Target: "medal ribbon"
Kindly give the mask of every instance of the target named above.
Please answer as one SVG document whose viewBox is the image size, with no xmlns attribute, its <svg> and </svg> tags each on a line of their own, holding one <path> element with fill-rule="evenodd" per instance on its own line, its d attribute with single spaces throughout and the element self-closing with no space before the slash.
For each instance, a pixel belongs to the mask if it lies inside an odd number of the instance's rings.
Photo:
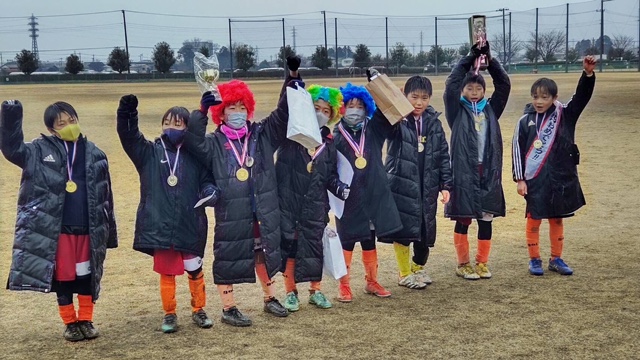
<svg viewBox="0 0 640 360">
<path fill-rule="evenodd" d="M 248 133 L 245 137 L 243 146 L 242 155 L 240 155 L 233 142 L 233 140 L 229 139 L 225 133 L 225 137 L 226 136 L 231 147 L 233 153 L 241 169 L 244 166 L 248 151 L 248 143 L 250 135 L 250 133 Z"/>
<path fill-rule="evenodd" d="M 532 143 L 531 147 L 530 147 L 525 159 L 525 179 L 528 180 L 535 178 L 539 173 L 542 167 L 549 155 L 557 134 L 561 118 L 563 106 L 559 101 L 554 102 L 557 109 L 544 120 L 540 128 L 540 131 L 536 130 L 540 136 L 536 136 L 536 140 L 540 140 L 542 143 L 542 147 L 537 150 Z"/>
<path fill-rule="evenodd" d="M 341 122 L 338 126 L 341 133 L 345 138 L 351 147 L 354 151 L 357 157 L 363 157 L 364 153 L 365 137 L 365 133 L 367 122 L 365 119 L 365 123 L 362 129 L 359 145 L 355 142 L 349 133 L 345 129 Z"/>
<path fill-rule="evenodd" d="M 73 165 L 75 161 L 77 151 L 77 146 L 75 142 L 74 142 L 72 158 L 70 166 L 69 161 L 67 161 L 68 180 L 72 182 Z M 69 151 L 68 146 L 66 141 L 64 141 L 64 145 L 67 153 L 69 153 Z"/>
<path fill-rule="evenodd" d="M 171 176 L 175 176 L 175 173 L 177 168 L 180 152 L 180 150 L 181 146 L 177 146 L 177 149 L 175 161 L 175 162 L 172 168 L 171 164 L 170 159 L 167 152 L 166 146 L 162 138 L 160 138 L 164 151 L 167 162 Z"/>
<path fill-rule="evenodd" d="M 422 131 L 422 119 L 421 117 L 418 119 L 414 119 L 415 121 L 417 135 L 418 143 L 419 144 L 421 143 Z"/>
<path fill-rule="evenodd" d="M 311 161 L 314 161 L 324 150 L 326 146 L 326 143 L 323 143 L 322 145 L 317 148 L 313 156 L 311 156 Z"/>
</svg>

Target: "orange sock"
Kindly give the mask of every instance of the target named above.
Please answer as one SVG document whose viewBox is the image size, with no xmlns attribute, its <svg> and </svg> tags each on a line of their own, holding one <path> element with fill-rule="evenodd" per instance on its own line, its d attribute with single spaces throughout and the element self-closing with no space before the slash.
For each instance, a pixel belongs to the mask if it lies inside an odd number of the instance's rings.
<svg viewBox="0 0 640 360">
<path fill-rule="evenodd" d="M 341 278 L 340 279 L 340 283 L 345 285 L 349 285 L 350 279 L 350 269 L 352 260 L 353 252 L 354 251 L 343 250 L 343 253 L 347 270 L 347 274 Z"/>
<path fill-rule="evenodd" d="M 365 270 L 365 279 L 367 283 L 377 283 L 378 266 L 378 262 L 377 251 L 376 249 L 372 250 L 362 250 L 362 259 Z"/>
<path fill-rule="evenodd" d="M 541 219 L 533 219 L 527 216 L 526 223 L 526 238 L 528 249 L 529 257 L 532 259 L 540 259 L 539 235 L 539 231 L 541 223 Z"/>
<path fill-rule="evenodd" d="M 176 284 L 174 275 L 164 275 L 160 274 L 160 288 L 161 296 L 163 307 L 165 314 L 175 314 L 177 304 L 175 294 L 176 296 Z"/>
<path fill-rule="evenodd" d="M 78 321 L 88 321 L 92 322 L 93 318 L 94 304 L 91 295 L 77 295 L 79 307 L 78 305 Z"/>
<path fill-rule="evenodd" d="M 196 312 L 203 309 L 206 304 L 206 294 L 204 276 L 203 272 L 199 272 L 194 279 L 191 275 L 188 275 L 189 281 L 189 285 L 191 296 L 191 300 L 192 312 Z"/>
<path fill-rule="evenodd" d="M 491 240 L 478 240 L 477 243 L 477 247 L 476 262 L 479 263 L 487 263 L 489 258 L 491 247 Z"/>
<path fill-rule="evenodd" d="M 224 310 L 227 310 L 235 306 L 236 306 L 234 299 L 233 292 L 233 285 L 216 285 L 217 289 L 219 293 L 223 307 Z"/>
<path fill-rule="evenodd" d="M 550 218 L 549 221 L 549 231 L 551 246 L 551 258 L 554 259 L 562 256 L 563 247 L 564 239 L 564 235 L 563 218 Z"/>
<path fill-rule="evenodd" d="M 275 297 L 275 287 L 273 286 L 274 282 L 270 279 L 264 261 L 258 261 L 258 256 L 256 256 L 256 267 L 255 269 L 263 290 L 263 295 L 265 302 L 271 298 Z"/>
<path fill-rule="evenodd" d="M 76 314 L 75 307 L 74 309 L 74 304 L 68 304 L 70 305 L 65 305 L 59 306 L 59 313 L 62 320 L 65 325 L 73 324 L 74 323 L 78 321 Z"/>
<path fill-rule="evenodd" d="M 285 270 L 283 274 L 285 289 L 286 293 L 297 292 L 295 280 L 295 276 L 294 272 L 295 268 L 295 259 L 291 258 L 288 258 L 286 264 Z"/>
<path fill-rule="evenodd" d="M 320 291 L 321 289 L 321 281 L 312 281 L 310 284 L 310 288 L 309 290 L 310 294 L 314 294 L 316 291 Z"/>
<path fill-rule="evenodd" d="M 462 234 L 454 232 L 454 244 L 457 256 L 457 260 L 459 265 L 465 264 L 469 263 L 469 251 L 468 234 Z"/>
</svg>

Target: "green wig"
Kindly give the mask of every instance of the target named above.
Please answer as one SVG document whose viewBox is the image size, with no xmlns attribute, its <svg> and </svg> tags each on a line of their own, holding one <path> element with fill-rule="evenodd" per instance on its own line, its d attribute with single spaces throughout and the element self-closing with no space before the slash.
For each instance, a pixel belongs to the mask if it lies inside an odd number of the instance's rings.
<svg viewBox="0 0 640 360">
<path fill-rule="evenodd" d="M 335 123 L 340 119 L 341 115 L 341 110 L 343 106 L 343 97 L 342 93 L 338 89 L 330 87 L 326 87 L 314 84 L 309 86 L 307 90 L 310 94 L 314 103 L 319 100 L 323 100 L 329 103 L 332 110 L 332 115 L 329 121 L 328 125 L 331 125 Z"/>
</svg>

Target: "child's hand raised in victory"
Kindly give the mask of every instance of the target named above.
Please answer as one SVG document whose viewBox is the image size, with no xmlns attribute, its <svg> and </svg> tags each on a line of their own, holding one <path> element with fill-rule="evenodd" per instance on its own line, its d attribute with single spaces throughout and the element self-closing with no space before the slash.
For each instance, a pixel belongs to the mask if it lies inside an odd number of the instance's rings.
<svg viewBox="0 0 640 360">
<path fill-rule="evenodd" d="M 590 76 L 593 74 L 597 62 L 595 58 L 593 56 L 589 55 L 584 58 L 583 63 L 583 68 L 587 75 Z"/>
<path fill-rule="evenodd" d="M 522 196 L 526 196 L 528 192 L 526 181 L 522 180 L 518 180 L 520 181 L 517 181 L 517 190 L 518 194 Z"/>
</svg>

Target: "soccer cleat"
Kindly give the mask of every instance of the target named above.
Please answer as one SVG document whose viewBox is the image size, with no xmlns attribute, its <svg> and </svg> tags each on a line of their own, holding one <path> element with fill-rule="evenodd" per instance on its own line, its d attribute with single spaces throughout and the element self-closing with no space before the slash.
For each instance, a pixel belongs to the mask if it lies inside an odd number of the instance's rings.
<svg viewBox="0 0 640 360">
<path fill-rule="evenodd" d="M 314 291 L 316 292 L 312 294 L 311 295 L 309 299 L 309 304 L 315 305 L 317 307 L 321 309 L 328 309 L 332 307 L 331 303 L 322 292 L 318 291 Z"/>
<path fill-rule="evenodd" d="M 221 318 L 221 322 L 234 326 L 239 327 L 247 327 L 252 325 L 252 321 L 244 315 L 234 306 L 227 310 L 223 310 L 223 313 Z"/>
<path fill-rule="evenodd" d="M 177 315 L 175 314 L 166 314 L 163 319 L 162 328 L 163 333 L 172 333 L 177 331 Z"/>
<path fill-rule="evenodd" d="M 476 263 L 474 271 L 478 274 L 481 279 L 489 279 L 493 276 L 492 275 L 486 263 Z"/>
<path fill-rule="evenodd" d="M 427 286 L 427 284 L 418 280 L 417 275 L 412 273 L 404 277 L 400 277 L 398 283 L 399 286 L 404 286 L 410 289 L 425 289 Z"/>
<path fill-rule="evenodd" d="M 413 273 L 416 275 L 416 279 L 420 282 L 422 282 L 428 285 L 432 284 L 433 280 L 430 277 L 426 272 L 426 270 L 422 269 L 415 272 Z"/>
<path fill-rule="evenodd" d="M 84 336 L 84 338 L 88 340 L 96 338 L 99 336 L 99 331 L 94 327 L 92 322 L 90 321 L 80 321 L 77 323 L 80 330 Z"/>
<path fill-rule="evenodd" d="M 209 318 L 204 310 L 201 309 L 197 311 L 192 313 L 192 319 L 197 326 L 201 328 L 211 328 L 213 325 L 213 321 Z"/>
<path fill-rule="evenodd" d="M 572 275 L 573 271 L 560 257 L 554 259 L 550 259 L 548 269 L 551 271 L 556 272 L 562 275 Z"/>
<path fill-rule="evenodd" d="M 265 312 L 270 313 L 277 317 L 286 317 L 290 314 L 289 313 L 286 308 L 283 307 L 275 297 L 271 297 L 269 300 L 265 301 L 264 306 L 264 308 L 263 308 Z"/>
<path fill-rule="evenodd" d="M 465 263 L 467 264 L 459 265 L 456 270 L 456 275 L 465 279 L 470 280 L 476 280 L 480 279 L 480 277 L 475 271 L 473 267 L 469 263 Z"/>
<path fill-rule="evenodd" d="M 63 337 L 64 335 L 65 340 L 69 341 L 74 342 L 80 341 L 85 339 L 84 335 L 81 331 L 77 323 L 78 322 L 66 325 L 66 327 L 64 333 Z"/>
<path fill-rule="evenodd" d="M 532 275 L 537 276 L 541 276 L 545 273 L 542 267 L 542 263 L 541 259 L 537 258 L 535 258 L 530 260 L 529 265 L 529 273 Z"/>
<path fill-rule="evenodd" d="M 342 284 L 342 282 L 339 286 L 339 295 L 337 299 L 339 302 L 348 303 L 352 302 L 352 298 L 353 298 L 351 289 L 349 284 Z"/>
<path fill-rule="evenodd" d="M 298 295 L 294 292 L 290 292 L 286 294 L 286 295 L 284 303 L 284 307 L 290 312 L 295 312 L 299 310 L 299 300 Z"/>
<path fill-rule="evenodd" d="M 377 282 L 367 282 L 367 283 L 364 290 L 366 294 L 371 294 L 377 296 L 377 297 L 386 298 L 391 296 L 391 292 L 387 290 L 381 285 Z"/>
</svg>

